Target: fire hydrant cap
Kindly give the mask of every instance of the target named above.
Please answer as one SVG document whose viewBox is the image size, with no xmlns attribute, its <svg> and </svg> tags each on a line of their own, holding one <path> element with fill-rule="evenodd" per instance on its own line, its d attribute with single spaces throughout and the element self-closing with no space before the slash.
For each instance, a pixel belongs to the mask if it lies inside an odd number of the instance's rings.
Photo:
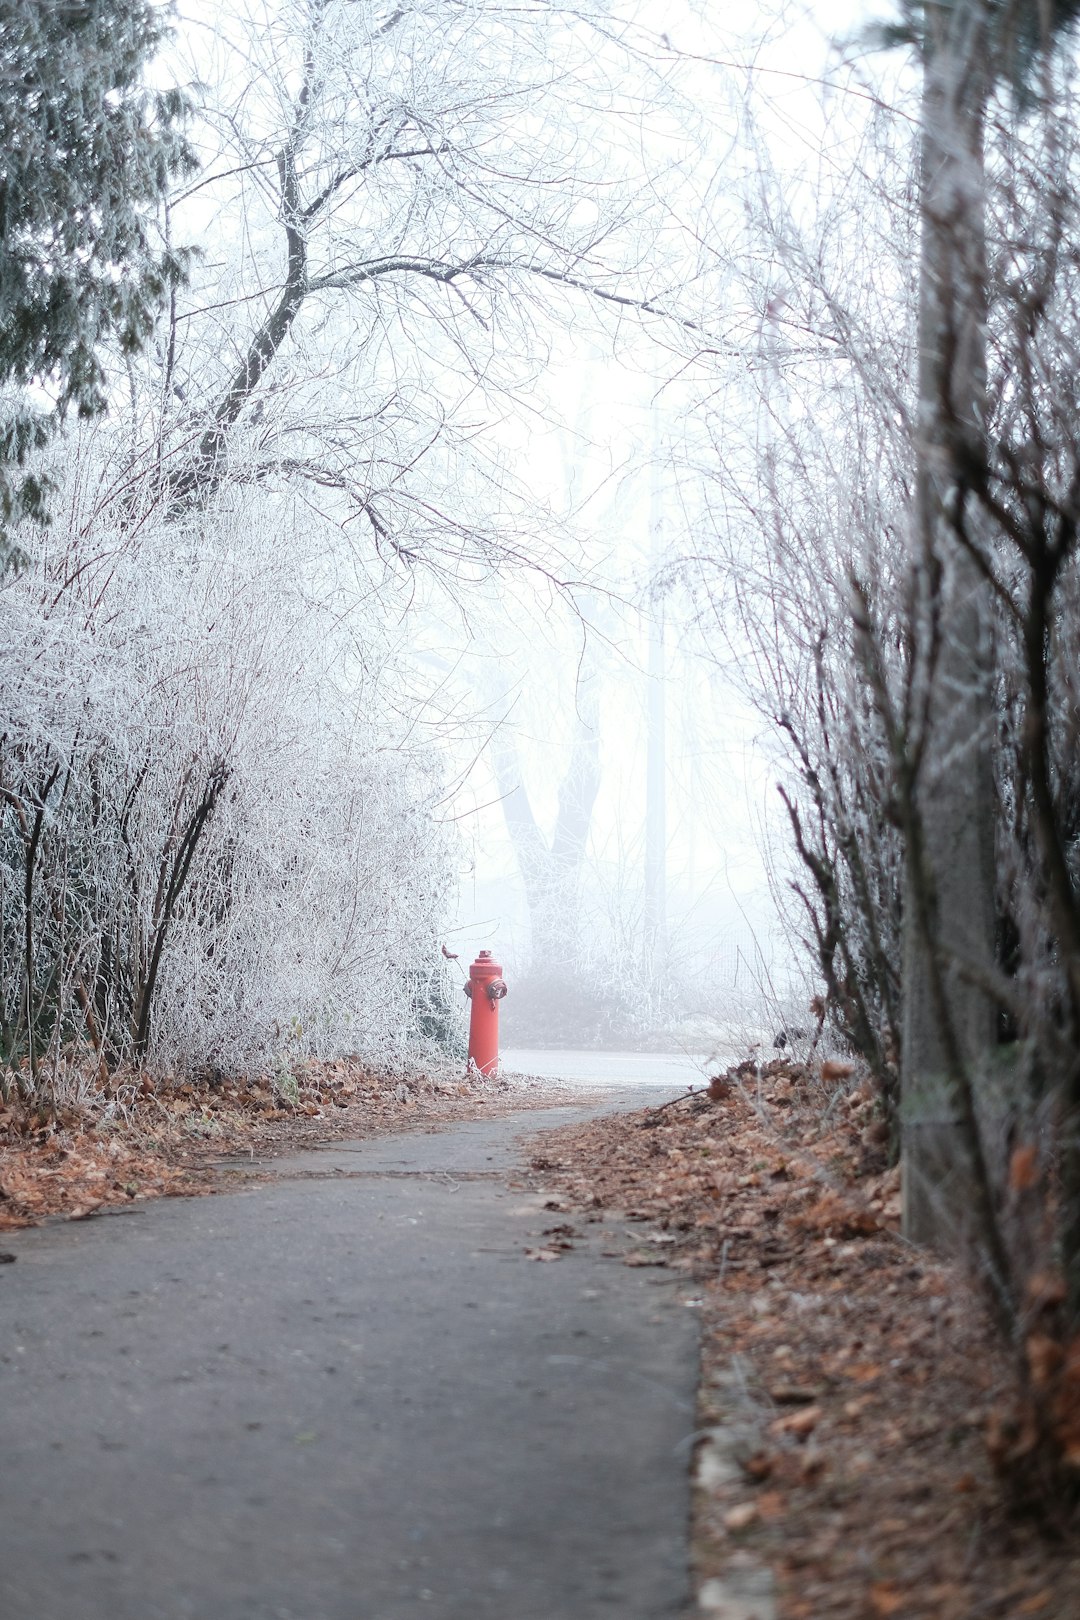
<svg viewBox="0 0 1080 1620">
<path fill-rule="evenodd" d="M 501 978 L 503 973 L 501 965 L 495 962 L 490 951 L 483 950 L 478 953 L 478 957 L 470 966 L 470 976 L 481 979 L 488 978 Z"/>
</svg>

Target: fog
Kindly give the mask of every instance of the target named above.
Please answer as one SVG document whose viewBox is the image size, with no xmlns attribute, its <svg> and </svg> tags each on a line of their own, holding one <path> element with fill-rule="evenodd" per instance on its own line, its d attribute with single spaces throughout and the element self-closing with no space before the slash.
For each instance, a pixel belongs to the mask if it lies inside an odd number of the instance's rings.
<svg viewBox="0 0 1080 1620">
<path fill-rule="evenodd" d="M 507 1038 L 512 1044 L 631 1047 L 731 1056 L 807 1020 L 811 986 L 788 888 L 787 822 L 777 791 L 779 752 L 745 679 L 748 652 L 722 606 L 705 609 L 687 586 L 694 556 L 714 541 L 709 469 L 688 425 L 710 382 L 639 333 L 608 344 L 575 334 L 553 336 L 547 365 L 529 395 L 527 411 L 498 430 L 531 497 L 550 513 L 560 541 L 553 564 L 585 583 L 563 597 L 545 577 L 515 581 L 513 589 L 475 606 L 451 659 L 488 701 L 482 715 L 493 733 L 463 770 L 452 804 L 464 848 L 460 894 L 449 943 L 463 962 L 485 947 L 503 962 L 512 990 L 502 1010 Z M 706 10 L 657 8 L 655 28 L 701 61 L 684 69 L 710 107 L 707 193 L 713 230 L 738 203 L 737 117 L 731 101 L 745 93 L 774 153 L 797 174 L 808 152 L 818 164 L 823 127 L 838 141 L 847 115 L 821 86 L 844 56 L 844 39 L 865 20 L 865 7 L 767 7 L 740 22 L 741 34 Z M 549 850 L 558 835 L 560 795 L 572 787 L 584 738 L 594 749 L 595 789 L 570 897 L 556 886 L 549 919 L 530 906 L 524 869 L 533 860 L 514 800 L 523 800 Z M 754 386 L 726 399 L 731 415 L 761 410 Z M 721 83 L 721 70 L 739 63 L 746 69 Z"/>
<path fill-rule="evenodd" d="M 821 433 L 808 452 L 826 460 L 846 403 L 817 356 L 817 292 L 796 318 L 796 253 L 845 195 L 871 102 L 829 35 L 844 19 L 775 1 L 730 22 L 706 6 L 518 7 L 419 0 L 400 10 L 282 0 L 186 1 L 149 77 L 186 95 L 190 156 L 165 173 L 143 252 L 172 264 L 142 345 L 102 358 L 104 412 L 72 413 L 47 450 L 56 521 L 30 533 L 2 600 L 10 725 L 0 745 L 5 824 L 4 993 L 21 1062 L 83 1043 L 115 1060 L 257 1065 L 357 1048 L 392 1061 L 432 1041 L 457 1053 L 462 1037 L 455 977 L 479 948 L 494 951 L 510 983 L 504 1026 L 511 1044 L 730 1052 L 807 1020 L 781 778 L 793 768 L 777 710 L 787 672 L 769 659 L 803 659 L 803 627 L 771 629 L 760 616 L 786 609 L 787 582 L 754 576 L 773 567 L 760 505 L 794 513 L 807 481 L 777 466 L 787 424 Z M 55 900 L 85 868 L 85 916 Z"/>
<path fill-rule="evenodd" d="M 694 624 L 675 562 L 693 530 L 663 425 L 675 415 L 649 399 L 639 377 L 637 408 L 628 409 L 626 372 L 598 363 L 580 369 L 589 390 L 585 428 L 549 429 L 543 458 L 534 443 L 529 469 L 537 494 L 577 529 L 585 564 L 598 557 L 584 587 L 564 598 L 540 580 L 518 587 L 476 613 L 457 652 L 457 669 L 486 699 L 482 717 L 492 734 L 468 766 L 451 803 L 463 844 L 462 883 L 449 946 L 464 960 L 489 947 L 503 963 L 512 992 L 502 1009 L 506 1038 L 515 1044 L 645 1046 L 702 1051 L 756 1039 L 797 991 L 794 957 L 776 907 L 766 859 L 769 840 L 777 835 L 775 787 L 763 727 L 740 685 L 734 654 L 712 626 Z M 557 913 L 549 919 L 530 906 L 523 866 L 536 859 L 521 814 L 532 816 L 540 840 L 551 850 L 577 783 L 580 853 L 546 900 Z"/>
</svg>

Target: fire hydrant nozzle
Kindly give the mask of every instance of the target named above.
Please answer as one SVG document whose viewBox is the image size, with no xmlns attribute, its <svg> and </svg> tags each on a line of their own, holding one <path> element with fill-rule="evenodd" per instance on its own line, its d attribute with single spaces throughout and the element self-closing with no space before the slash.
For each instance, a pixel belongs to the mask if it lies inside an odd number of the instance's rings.
<svg viewBox="0 0 1080 1620">
<path fill-rule="evenodd" d="M 502 967 L 492 959 L 491 951 L 482 950 L 471 965 L 464 989 L 471 1002 L 469 1044 L 469 1060 L 482 1075 L 494 1075 L 498 1069 L 498 1001 L 507 994 L 507 987 L 502 975 Z"/>
</svg>

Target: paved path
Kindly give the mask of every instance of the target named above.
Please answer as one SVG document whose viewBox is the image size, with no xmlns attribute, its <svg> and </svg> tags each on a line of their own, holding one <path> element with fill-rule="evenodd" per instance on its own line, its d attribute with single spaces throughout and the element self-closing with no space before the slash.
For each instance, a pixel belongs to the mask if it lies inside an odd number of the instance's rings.
<svg viewBox="0 0 1080 1620">
<path fill-rule="evenodd" d="M 573 1222 L 585 1236 L 559 1263 L 534 1263 L 523 1254 L 560 1215 L 545 1212 L 514 1137 L 584 1114 L 581 1106 L 313 1152 L 277 1164 L 275 1180 L 210 1199 L 159 1202 L 89 1221 L 4 1236 L 18 1263 L 0 1268 L 0 1608 L 2 1620 L 656 1620 L 685 1612 L 689 1456 L 694 1420 L 696 1317 L 683 1284 L 660 1270 L 627 1268 L 599 1251 L 626 1242 L 619 1224 Z M 604 1110 L 653 1100 L 640 1087 L 606 1102 Z"/>
<path fill-rule="evenodd" d="M 705 1084 L 717 1065 L 706 1058 L 684 1053 L 615 1052 L 555 1049 L 513 1049 L 502 1052 L 502 1066 L 505 1071 L 536 1075 L 597 1088 L 625 1089 L 632 1085 L 655 1086 L 662 1083 L 678 1089 Z"/>
</svg>

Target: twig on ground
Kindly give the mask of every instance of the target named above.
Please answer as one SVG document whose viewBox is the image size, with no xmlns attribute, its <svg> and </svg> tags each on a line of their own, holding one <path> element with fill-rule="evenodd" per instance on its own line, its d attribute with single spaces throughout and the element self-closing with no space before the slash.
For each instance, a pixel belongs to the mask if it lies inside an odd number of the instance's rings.
<svg viewBox="0 0 1080 1620">
<path fill-rule="evenodd" d="M 674 1105 L 695 1097 L 700 1097 L 708 1094 L 708 1087 L 689 1088 L 685 1093 L 647 1110 L 648 1115 L 655 1115 Z M 648 1119 L 641 1121 L 643 1127 L 647 1127 L 649 1123 Z"/>
</svg>

